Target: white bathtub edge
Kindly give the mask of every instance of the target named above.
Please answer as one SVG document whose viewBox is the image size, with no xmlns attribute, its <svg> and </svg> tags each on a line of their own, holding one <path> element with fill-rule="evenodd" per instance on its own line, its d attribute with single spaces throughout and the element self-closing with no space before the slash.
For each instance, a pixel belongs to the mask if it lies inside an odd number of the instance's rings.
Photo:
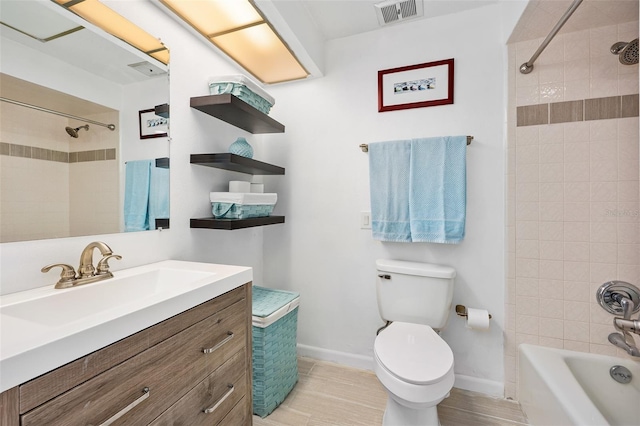
<svg viewBox="0 0 640 426">
<path fill-rule="evenodd" d="M 589 354 L 526 344 L 521 344 L 519 348 L 520 365 L 519 390 L 518 395 L 520 404 L 531 425 L 545 425 L 557 423 L 568 425 L 584 426 L 589 425 L 605 425 L 609 424 L 592 402 L 573 376 L 565 362 L 563 357 L 570 356 L 578 357 L 591 355 L 595 357 L 601 356 L 596 354 Z M 559 403 L 554 405 L 554 399 Z"/>
</svg>

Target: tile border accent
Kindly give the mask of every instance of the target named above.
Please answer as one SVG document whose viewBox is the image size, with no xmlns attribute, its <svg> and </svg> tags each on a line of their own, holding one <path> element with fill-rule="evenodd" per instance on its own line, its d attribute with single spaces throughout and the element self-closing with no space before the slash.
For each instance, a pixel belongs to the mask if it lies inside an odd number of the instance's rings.
<svg viewBox="0 0 640 426">
<path fill-rule="evenodd" d="M 639 94 L 617 96 L 550 103 L 521 106 L 516 107 L 516 127 L 583 121 L 635 117 L 639 117 Z"/>
<path fill-rule="evenodd" d="M 71 163 L 95 161 L 107 161 L 116 159 L 116 148 L 94 150 L 89 151 L 67 152 L 59 151 L 24 145 L 14 144 L 4 142 L 0 142 L 0 155 L 27 158 L 65 163 Z"/>
</svg>

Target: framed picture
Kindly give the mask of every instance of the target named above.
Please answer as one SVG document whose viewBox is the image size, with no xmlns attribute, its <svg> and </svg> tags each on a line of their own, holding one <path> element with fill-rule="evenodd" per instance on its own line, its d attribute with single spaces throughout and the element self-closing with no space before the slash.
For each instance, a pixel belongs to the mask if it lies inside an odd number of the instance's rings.
<svg viewBox="0 0 640 426">
<path fill-rule="evenodd" d="M 168 118 L 162 117 L 155 114 L 155 109 L 153 108 L 139 111 L 139 121 L 140 139 L 144 139 L 160 137 L 167 137 L 168 125 Z"/>
<path fill-rule="evenodd" d="M 417 108 L 449 104 L 453 104 L 454 82 L 454 58 L 444 60 L 408 66 L 378 71 L 378 111 L 382 112 L 413 108 Z"/>
</svg>

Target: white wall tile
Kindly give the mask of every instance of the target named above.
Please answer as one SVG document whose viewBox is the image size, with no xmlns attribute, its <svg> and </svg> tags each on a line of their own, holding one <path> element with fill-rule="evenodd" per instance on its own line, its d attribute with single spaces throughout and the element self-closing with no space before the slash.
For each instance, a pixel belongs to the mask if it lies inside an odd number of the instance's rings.
<svg viewBox="0 0 640 426">
<path fill-rule="evenodd" d="M 564 222 L 560 221 L 550 221 L 542 223 L 539 232 L 540 240 L 555 241 L 562 241 L 563 237 L 564 227 Z"/>
<path fill-rule="evenodd" d="M 588 343 L 590 340 L 590 336 L 589 332 L 590 328 L 588 322 L 573 321 L 565 320 L 563 324 L 564 324 L 564 339 L 566 340 L 583 342 Z"/>
<path fill-rule="evenodd" d="M 508 296 L 507 310 L 515 324 L 510 332 L 516 344 L 529 343 L 584 352 L 626 355 L 606 341 L 612 331 L 611 316 L 595 302 L 594 292 L 603 282 L 617 279 L 640 283 L 640 184 L 639 119 L 633 118 L 597 120 L 534 126 L 516 127 L 509 142 L 517 146 L 514 162 L 517 184 L 508 188 L 517 198 L 515 235 L 517 279 L 512 284 L 512 295 Z M 517 59 L 511 66 L 516 77 L 514 98 L 517 106 L 564 100 L 576 100 L 638 93 L 638 65 L 624 66 L 608 51 L 613 41 L 637 38 L 638 21 L 564 34 L 557 40 L 549 56 L 541 55 L 541 65 L 530 76 L 519 76 L 515 67 L 526 60 L 539 44 L 541 39 L 518 43 L 514 47 Z"/>
</svg>

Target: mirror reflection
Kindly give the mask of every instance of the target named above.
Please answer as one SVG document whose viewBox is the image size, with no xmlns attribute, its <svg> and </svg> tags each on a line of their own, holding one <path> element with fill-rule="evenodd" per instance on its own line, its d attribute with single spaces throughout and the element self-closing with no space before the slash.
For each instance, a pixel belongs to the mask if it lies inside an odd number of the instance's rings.
<svg viewBox="0 0 640 426">
<path fill-rule="evenodd" d="M 147 230 L 169 227 L 169 174 L 168 113 L 154 107 L 168 105 L 168 73 L 165 64 L 112 37 L 52 2 L 44 1 L 0 0 L 0 32 L 2 48 L 0 54 L 0 161 L 0 242 L 8 242 Z M 61 31 L 60 35 L 50 39 L 48 33 Z M 42 31 L 34 36 L 28 32 Z"/>
</svg>

